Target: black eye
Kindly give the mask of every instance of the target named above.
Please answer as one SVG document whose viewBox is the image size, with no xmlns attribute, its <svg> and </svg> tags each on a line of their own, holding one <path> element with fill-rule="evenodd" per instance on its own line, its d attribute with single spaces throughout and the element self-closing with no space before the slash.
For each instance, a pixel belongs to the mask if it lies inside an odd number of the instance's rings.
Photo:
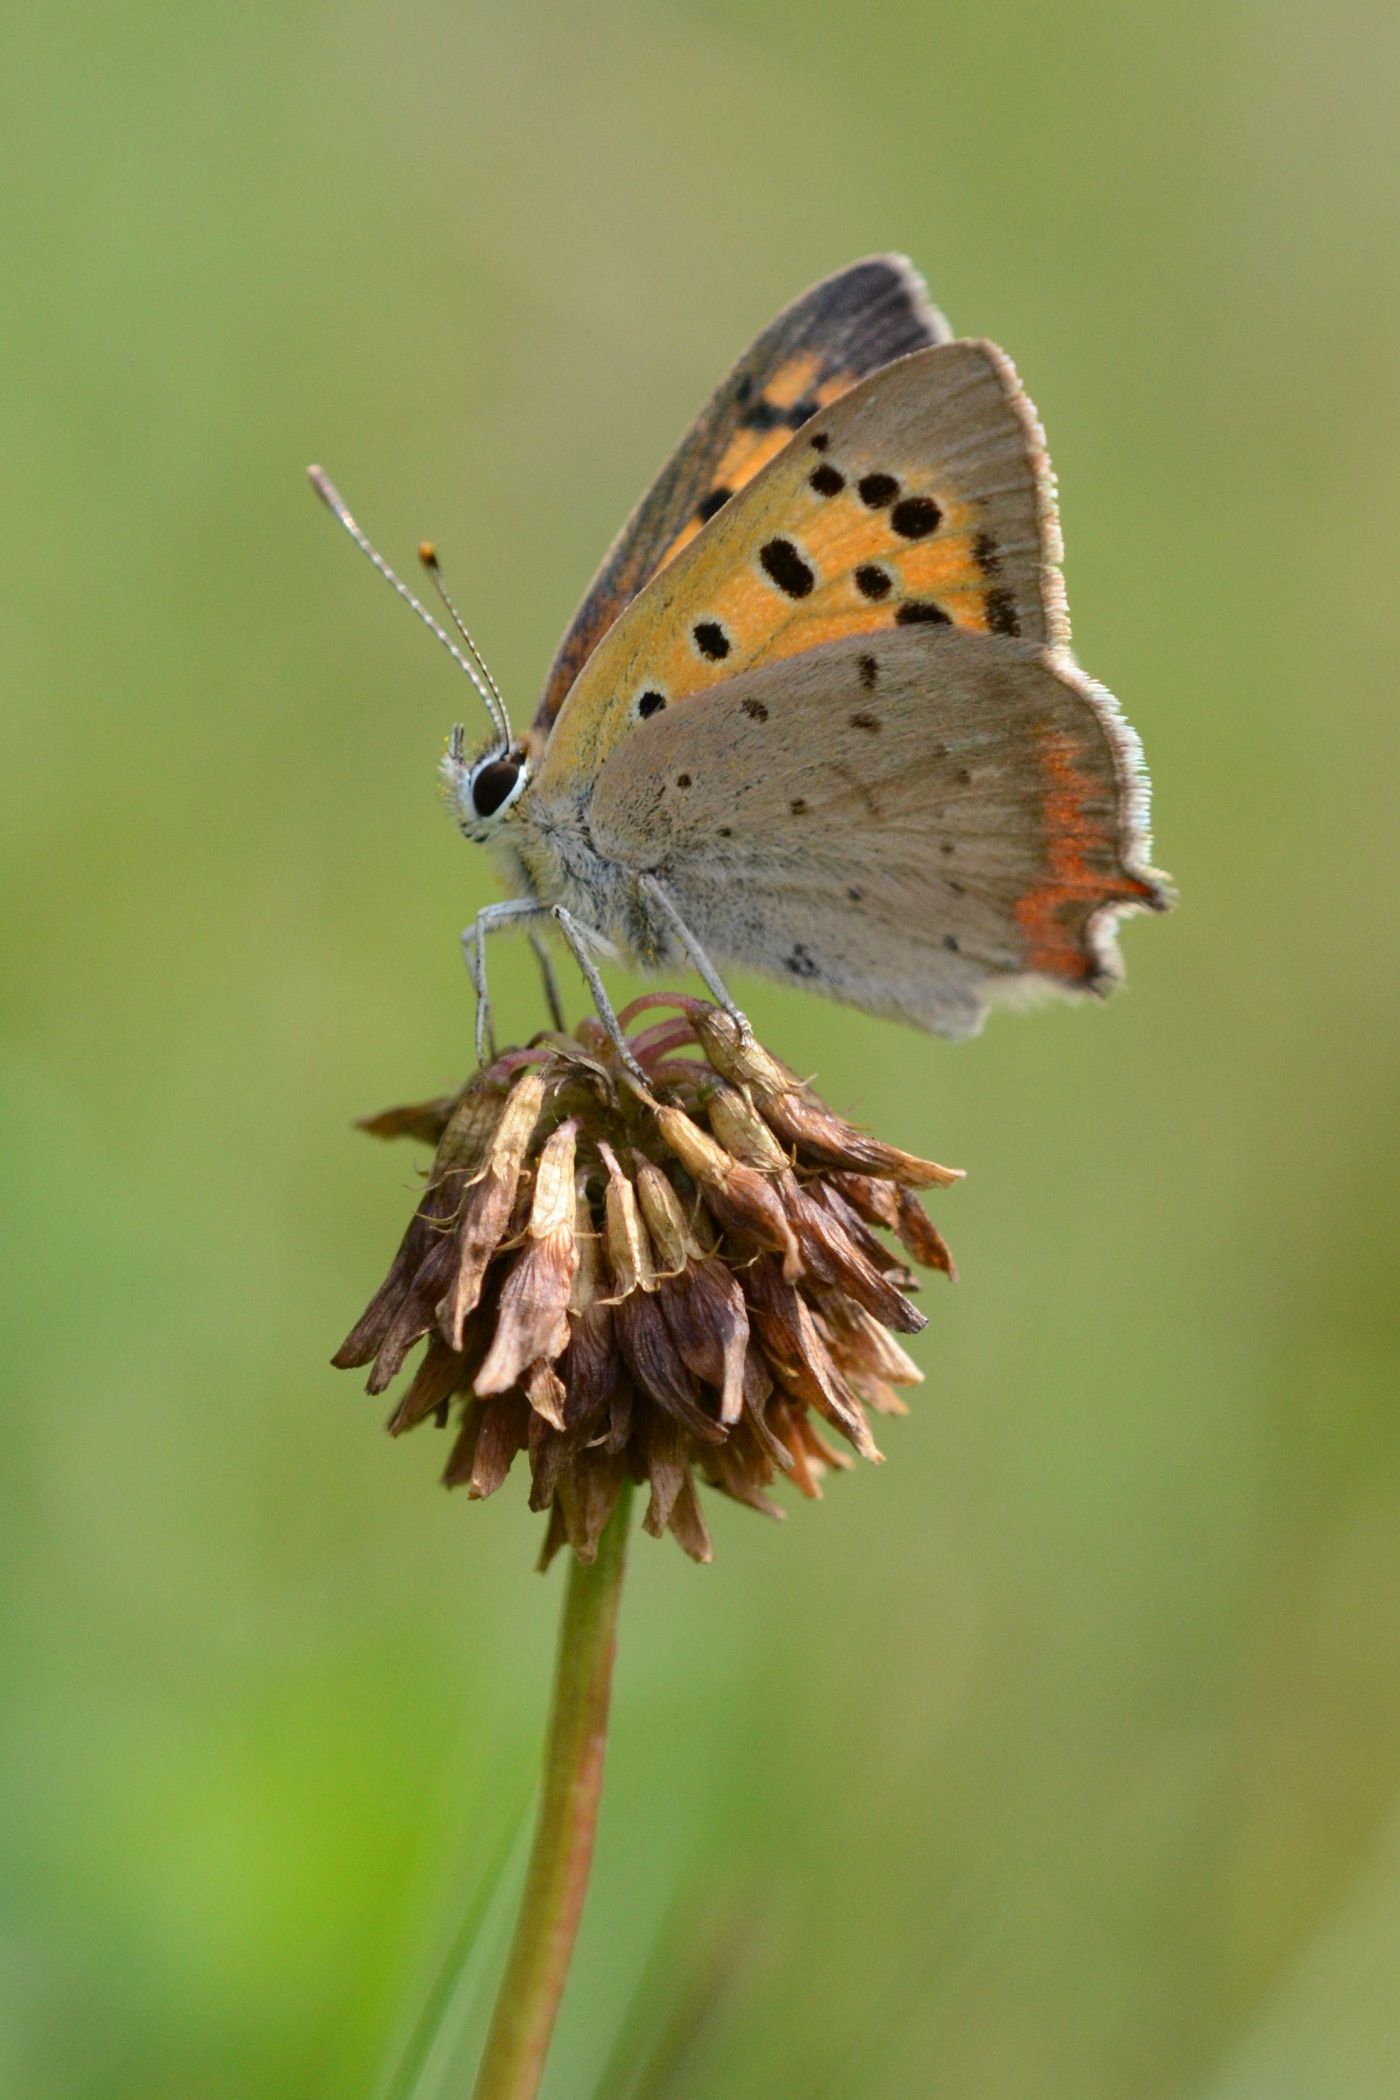
<svg viewBox="0 0 1400 2100">
<path fill-rule="evenodd" d="M 500 759 L 485 765 L 475 776 L 471 785 L 472 802 L 477 815 L 485 819 L 495 813 L 508 798 L 516 787 L 521 769 L 513 759 Z"/>
</svg>

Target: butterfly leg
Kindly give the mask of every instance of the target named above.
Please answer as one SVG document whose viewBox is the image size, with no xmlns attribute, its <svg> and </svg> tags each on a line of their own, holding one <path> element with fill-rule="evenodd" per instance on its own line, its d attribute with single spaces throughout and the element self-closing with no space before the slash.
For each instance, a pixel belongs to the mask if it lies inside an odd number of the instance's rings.
<svg viewBox="0 0 1400 2100">
<path fill-rule="evenodd" d="M 478 1063 L 484 1065 L 494 1061 L 496 1054 L 486 967 L 486 934 L 501 924 L 541 916 L 546 908 L 529 899 L 516 899 L 484 906 L 461 935 L 461 947 L 476 993 L 475 1046 Z"/>
<path fill-rule="evenodd" d="M 751 1026 L 746 1016 L 735 1004 L 701 944 L 682 919 L 667 891 L 655 876 L 644 873 L 639 878 L 639 885 L 645 897 L 653 904 L 695 969 L 710 995 L 733 1020 L 739 1032 L 741 1045 L 746 1047 L 753 1040 Z"/>
<path fill-rule="evenodd" d="M 551 907 L 553 917 L 578 965 L 605 1031 L 629 1074 L 649 1090 L 651 1084 L 629 1049 L 615 1011 L 608 997 L 590 950 L 589 941 L 598 937 L 562 905 Z"/>
<path fill-rule="evenodd" d="M 546 1001 L 554 1029 L 560 1033 L 568 1032 L 552 959 L 545 943 L 537 933 L 532 933 L 529 937 L 539 965 Z"/>
</svg>

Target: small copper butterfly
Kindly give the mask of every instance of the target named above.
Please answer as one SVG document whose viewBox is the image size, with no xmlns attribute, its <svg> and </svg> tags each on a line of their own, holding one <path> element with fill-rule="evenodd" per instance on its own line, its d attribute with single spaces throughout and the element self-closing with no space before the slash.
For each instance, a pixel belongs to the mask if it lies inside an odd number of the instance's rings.
<svg viewBox="0 0 1400 2100">
<path fill-rule="evenodd" d="M 905 259 L 867 258 L 817 285 L 777 318 L 724 380 L 619 537 L 560 645 L 531 729 L 516 738 L 497 689 L 439 579 L 460 649 L 377 555 L 319 468 L 311 478 L 346 528 L 468 672 L 492 715 L 493 737 L 473 758 L 457 729 L 441 766 L 448 804 L 464 836 L 495 849 L 512 899 L 485 908 L 464 937 L 478 989 L 478 1053 L 489 1043 L 484 936 L 496 924 L 553 918 L 581 965 L 610 1034 L 624 1046 L 592 958 L 595 951 L 651 972 L 688 961 L 732 1012 L 719 969 L 745 966 L 951 1037 L 976 1031 L 992 998 L 1042 987 L 1101 994 L 1121 976 L 1115 923 L 1126 912 L 1167 907 L 1171 892 L 1148 862 L 1147 779 L 1138 742 L 1109 693 L 1080 672 L 1070 652 L 1054 485 L 1039 423 L 1007 356 L 990 342 L 955 338 Z"/>
</svg>

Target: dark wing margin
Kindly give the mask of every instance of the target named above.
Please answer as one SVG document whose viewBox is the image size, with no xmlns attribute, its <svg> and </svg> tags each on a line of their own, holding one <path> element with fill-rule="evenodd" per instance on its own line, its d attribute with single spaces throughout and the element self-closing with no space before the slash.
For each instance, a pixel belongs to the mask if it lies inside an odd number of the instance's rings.
<svg viewBox="0 0 1400 2100">
<path fill-rule="evenodd" d="M 895 254 L 858 261 L 811 288 L 762 332 L 715 392 L 614 543 L 560 644 L 534 721 L 537 731 L 547 733 L 576 677 L 601 638 L 654 573 L 817 412 L 869 373 L 913 351 L 951 339 L 949 325 L 929 301 L 923 281 L 910 263 Z"/>
</svg>

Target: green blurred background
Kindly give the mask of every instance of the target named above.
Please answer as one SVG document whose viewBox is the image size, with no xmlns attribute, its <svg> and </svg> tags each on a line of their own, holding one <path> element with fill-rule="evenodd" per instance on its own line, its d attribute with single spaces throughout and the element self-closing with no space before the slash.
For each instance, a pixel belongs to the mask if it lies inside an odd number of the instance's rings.
<svg viewBox="0 0 1400 2100">
<path fill-rule="evenodd" d="M 552 2100 L 616 2100 L 669 2024 L 704 2013 L 689 2059 L 642 2082 L 649 2099 L 1379 2100 L 1400 2090 L 1400 1437 L 1397 1433 L 1396 768 L 1400 19 L 1389 5 L 833 5 L 97 5 L 22 11 L 7 30 L 4 609 L 5 1516 L 2 2091 L 18 2100 L 367 2100 L 529 1793 L 561 1581 L 531 1572 L 539 1535 L 518 1481 L 483 1508 L 441 1493 L 434 1433 L 389 1446 L 378 1404 L 326 1365 L 398 1235 L 416 1159 L 352 1135 L 352 1115 L 449 1086 L 464 1071 L 470 1010 L 454 938 L 492 882 L 436 808 L 433 764 L 465 689 L 316 508 L 301 469 L 324 460 L 392 558 L 432 534 L 502 683 L 523 709 L 595 561 L 694 408 L 754 331 L 812 279 L 872 248 L 907 250 L 958 327 L 1008 345 L 1047 423 L 1062 485 L 1079 653 L 1125 700 L 1156 775 L 1158 855 L 1183 892 L 1176 916 L 1127 928 L 1130 988 L 1108 1008 L 995 1019 L 982 1041 L 953 1048 L 774 989 L 743 987 L 764 1036 L 840 1104 L 971 1172 L 937 1211 L 963 1266 L 919 1347 L 929 1380 L 887 1453 L 779 1529 L 714 1506 L 715 1566 L 639 1540 L 624 1615 L 613 1754 L 595 1886 L 547 2090 Z M 481 1936 L 429 2090 L 463 2093 L 510 1913 L 516 1856 Z M 529 958 L 501 945 L 504 1025 L 535 1025 Z"/>
</svg>

